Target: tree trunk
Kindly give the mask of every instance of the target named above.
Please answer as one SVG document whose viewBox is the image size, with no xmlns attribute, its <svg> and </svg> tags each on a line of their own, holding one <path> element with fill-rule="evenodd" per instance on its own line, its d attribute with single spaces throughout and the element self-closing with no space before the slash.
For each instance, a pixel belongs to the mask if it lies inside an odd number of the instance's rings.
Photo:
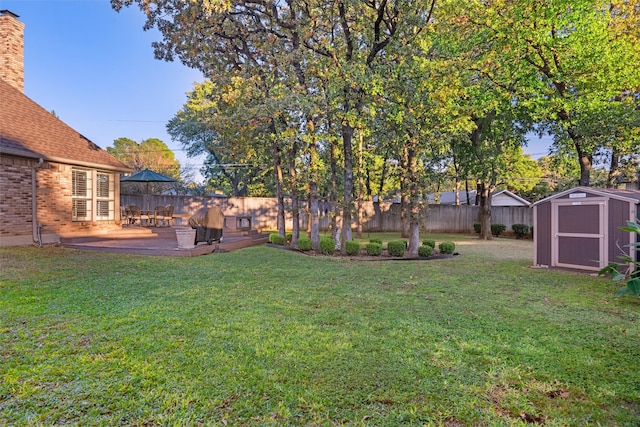
<svg viewBox="0 0 640 427">
<path fill-rule="evenodd" d="M 491 186 L 486 185 L 484 182 L 478 182 L 477 193 L 479 196 L 479 221 L 481 225 L 481 230 L 479 238 L 483 240 L 492 240 L 493 236 L 491 232 Z"/>
<path fill-rule="evenodd" d="M 292 221 L 292 236 L 290 244 L 293 247 L 297 247 L 297 244 L 300 232 L 300 206 L 298 194 L 292 192 L 291 199 Z"/>
<path fill-rule="evenodd" d="M 277 139 L 274 137 L 273 142 L 273 153 L 274 169 L 276 181 L 277 216 L 277 229 L 279 236 L 286 237 L 285 226 L 285 212 L 283 188 L 283 178 L 280 148 Z M 276 135 L 276 127 L 273 120 L 271 123 L 271 128 L 273 135 Z"/>
<path fill-rule="evenodd" d="M 400 202 L 401 208 L 401 237 L 406 238 L 410 237 L 410 214 L 409 210 L 410 198 L 409 196 L 410 186 L 408 177 L 410 168 L 410 156 L 407 144 L 403 144 L 403 151 L 401 167 L 403 171 L 402 175 L 400 178 L 400 186 L 401 198 Z"/>
<path fill-rule="evenodd" d="M 309 217 L 310 227 L 310 235 L 313 251 L 320 251 L 320 234 L 319 217 L 318 184 L 318 160 L 317 145 L 315 131 L 315 126 L 313 121 L 309 121 L 309 127 L 311 134 L 311 139 L 309 144 L 310 170 L 309 195 L 309 201 L 310 213 Z"/>
<path fill-rule="evenodd" d="M 297 174 L 295 164 L 298 148 L 297 139 L 294 138 L 289 155 L 289 170 L 291 193 L 292 226 L 292 238 L 290 244 L 293 247 L 297 247 L 297 243 L 300 231 L 300 208 L 297 184 Z"/>
<path fill-rule="evenodd" d="M 335 143 L 331 141 L 330 152 L 331 184 L 331 187 L 329 197 L 332 210 L 331 223 L 331 228 L 332 238 L 335 242 L 337 232 L 339 225 L 339 221 L 341 210 L 338 201 L 338 176 L 336 154 L 336 150 L 337 148 Z"/>
<path fill-rule="evenodd" d="M 455 205 L 458 206 L 460 205 L 460 189 L 461 185 L 460 174 L 460 168 L 458 164 L 457 164 L 454 159 L 455 180 Z"/>
<path fill-rule="evenodd" d="M 345 242 L 352 240 L 352 215 L 354 210 L 353 195 L 354 182 L 353 165 L 353 154 L 352 141 L 354 129 L 348 122 L 343 121 L 342 126 L 343 151 L 344 159 L 344 180 L 342 225 L 341 246 L 341 253 L 346 255 L 346 246 Z"/>
<path fill-rule="evenodd" d="M 365 187 L 363 168 L 363 133 L 361 129 L 358 133 L 358 164 L 357 168 L 358 172 L 358 181 L 357 212 L 357 238 L 362 238 L 363 226 L 363 202 Z"/>
<path fill-rule="evenodd" d="M 418 141 L 412 141 L 412 147 L 408 152 L 408 158 L 409 162 L 408 167 L 409 187 L 409 228 L 408 226 L 409 242 L 407 252 L 409 255 L 416 256 L 418 255 L 418 249 L 420 245 L 420 239 L 419 235 L 420 227 L 420 214 L 419 191 L 419 179 L 417 171 L 417 157 L 415 147 Z"/>
<path fill-rule="evenodd" d="M 580 168 L 580 175 L 579 186 L 590 186 L 590 172 L 592 168 L 592 154 L 587 152 L 585 149 L 583 137 L 570 127 L 567 131 L 567 133 L 574 144 L 578 157 Z M 560 115 L 561 119 L 566 119 L 567 123 L 569 122 L 569 115 L 566 113 Z"/>
<path fill-rule="evenodd" d="M 615 188 L 617 184 L 617 179 L 620 174 L 619 165 L 619 157 L 618 150 L 614 147 L 612 150 L 609 172 L 607 180 L 607 188 Z"/>
</svg>

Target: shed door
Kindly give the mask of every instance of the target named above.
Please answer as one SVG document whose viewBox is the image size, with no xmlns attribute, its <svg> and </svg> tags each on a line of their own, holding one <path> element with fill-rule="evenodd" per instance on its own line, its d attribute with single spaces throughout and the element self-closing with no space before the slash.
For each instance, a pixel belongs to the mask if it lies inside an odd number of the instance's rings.
<svg viewBox="0 0 640 427">
<path fill-rule="evenodd" d="M 605 231 L 607 222 L 605 207 L 606 203 L 604 199 L 585 198 L 580 200 L 564 199 L 552 202 L 552 233 L 553 237 L 552 250 L 552 266 L 597 270 L 599 270 L 608 264 L 606 252 L 607 244 Z"/>
</svg>

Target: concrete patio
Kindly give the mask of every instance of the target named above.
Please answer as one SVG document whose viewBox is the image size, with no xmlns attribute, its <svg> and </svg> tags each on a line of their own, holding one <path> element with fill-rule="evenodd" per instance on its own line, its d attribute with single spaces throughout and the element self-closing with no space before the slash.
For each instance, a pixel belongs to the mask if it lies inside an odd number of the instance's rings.
<svg viewBox="0 0 640 427">
<path fill-rule="evenodd" d="M 178 248 L 176 236 L 176 227 L 159 227 L 125 226 L 121 230 L 102 236 L 73 237 L 60 239 L 62 246 L 77 249 L 154 256 L 174 256 L 189 257 L 203 255 L 218 252 L 225 252 L 262 244 L 268 242 L 269 233 L 262 233 L 255 230 L 250 230 L 239 232 L 230 232 L 224 229 L 222 242 L 214 242 L 211 246 L 202 241 L 192 249 Z"/>
</svg>

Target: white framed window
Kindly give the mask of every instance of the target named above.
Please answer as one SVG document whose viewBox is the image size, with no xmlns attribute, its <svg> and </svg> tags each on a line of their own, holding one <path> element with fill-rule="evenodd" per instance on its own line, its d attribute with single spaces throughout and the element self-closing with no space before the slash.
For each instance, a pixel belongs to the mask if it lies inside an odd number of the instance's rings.
<svg viewBox="0 0 640 427">
<path fill-rule="evenodd" d="M 88 221 L 92 219 L 92 174 L 91 170 L 81 169 L 72 169 L 72 217 L 73 221 Z"/>
<path fill-rule="evenodd" d="M 102 172 L 97 172 L 96 177 L 96 220 L 114 220 L 115 198 L 115 186 L 113 174 Z"/>
<path fill-rule="evenodd" d="M 72 221 L 89 221 L 114 220 L 115 204 L 115 175 L 112 173 L 87 169 L 74 168 L 72 171 Z"/>
</svg>

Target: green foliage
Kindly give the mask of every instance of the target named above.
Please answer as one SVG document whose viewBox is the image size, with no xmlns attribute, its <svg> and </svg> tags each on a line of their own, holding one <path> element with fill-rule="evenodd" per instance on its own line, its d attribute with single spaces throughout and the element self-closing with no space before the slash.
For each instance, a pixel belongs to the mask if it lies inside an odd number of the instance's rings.
<svg viewBox="0 0 640 427">
<path fill-rule="evenodd" d="M 439 250 L 441 254 L 453 254 L 455 250 L 455 243 L 454 243 L 450 241 L 444 241 L 439 244 Z"/>
<path fill-rule="evenodd" d="M 612 263 L 604 268 L 598 273 L 601 275 L 609 274 L 614 281 L 624 281 L 626 285 L 615 294 L 619 296 L 630 295 L 640 296 L 640 261 L 625 254 L 620 257 L 624 263 Z M 640 251 L 640 223 L 628 221 L 626 227 L 620 227 L 621 230 L 637 234 L 636 242 L 624 246 L 626 247 L 634 247 Z"/>
<path fill-rule="evenodd" d="M 291 242 L 293 233 L 291 232 L 287 232 L 286 231 L 285 236 L 287 243 Z"/>
<path fill-rule="evenodd" d="M 382 239 L 378 238 L 372 238 L 368 241 L 371 243 L 377 243 L 381 245 L 382 245 Z"/>
<path fill-rule="evenodd" d="M 516 238 L 521 239 L 527 236 L 529 232 L 530 227 L 528 225 L 524 224 L 513 224 L 512 227 L 512 231 L 513 229 Z"/>
<path fill-rule="evenodd" d="M 395 240 L 397 241 L 392 241 L 388 242 L 387 249 L 390 256 L 403 257 L 406 251 L 407 246 L 406 245 L 406 241 L 402 240 Z"/>
<path fill-rule="evenodd" d="M 302 251 L 310 251 L 312 248 L 312 242 L 310 238 L 306 237 L 300 237 L 298 240 L 297 244 L 298 248 Z"/>
<path fill-rule="evenodd" d="M 271 233 L 269 236 L 269 242 L 276 245 L 285 245 L 286 241 L 284 236 L 281 236 L 277 233 Z"/>
<path fill-rule="evenodd" d="M 491 234 L 497 237 L 501 234 L 506 230 L 506 226 L 503 224 L 491 224 Z"/>
<path fill-rule="evenodd" d="M 380 243 L 375 242 L 371 242 L 367 244 L 366 245 L 366 251 L 367 255 L 372 256 L 380 256 L 382 253 L 382 244 Z"/>
<path fill-rule="evenodd" d="M 354 240 L 350 240 L 345 242 L 345 250 L 347 255 L 358 255 L 360 252 L 360 243 Z"/>
<path fill-rule="evenodd" d="M 479 234 L 481 231 L 481 224 L 479 223 L 474 223 L 473 226 L 475 232 Z"/>
<path fill-rule="evenodd" d="M 430 246 L 431 248 L 435 248 L 436 246 L 436 241 L 432 239 L 425 239 L 427 240 L 423 240 L 423 243 L 422 241 L 423 246 Z"/>
<path fill-rule="evenodd" d="M 429 257 L 433 253 L 434 247 L 433 247 L 429 245 L 422 244 L 418 249 L 418 255 L 421 257 Z"/>
<path fill-rule="evenodd" d="M 325 237 L 320 239 L 320 249 L 322 254 L 329 255 L 334 254 L 335 250 L 335 243 L 333 239 L 329 237 Z"/>
</svg>

